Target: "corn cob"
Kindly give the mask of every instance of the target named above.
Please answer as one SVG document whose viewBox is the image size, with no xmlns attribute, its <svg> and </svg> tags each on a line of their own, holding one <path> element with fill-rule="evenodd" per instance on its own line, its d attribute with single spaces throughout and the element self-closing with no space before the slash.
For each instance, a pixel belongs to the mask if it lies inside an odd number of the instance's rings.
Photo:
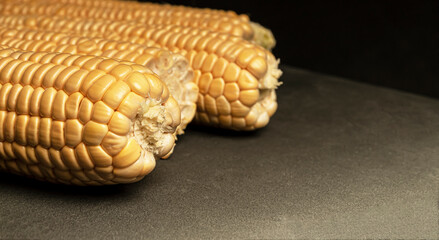
<svg viewBox="0 0 439 240">
<path fill-rule="evenodd" d="M 140 65 L 92 56 L 76 55 L 61 53 L 49 53 L 29 52 L 8 48 L 2 46 L 0 52 L 0 169 L 13 173 L 51 182 L 78 185 L 100 185 L 136 182 L 154 169 L 156 158 L 170 154 L 174 146 L 174 133 L 180 121 L 180 112 L 176 102 L 169 93 L 165 85 L 148 69 Z"/>
<path fill-rule="evenodd" d="M 196 84 L 192 82 L 193 77 L 193 73 L 186 58 L 178 54 L 174 54 L 169 51 L 152 47 L 146 47 L 142 45 L 96 38 L 79 37 L 71 36 L 66 34 L 39 30 L 40 31 L 24 29 L 18 30 L 10 28 L 0 27 L 0 44 L 3 45 L 28 51 L 38 51 L 93 55 L 119 59 L 126 61 L 130 61 L 147 67 L 160 77 L 160 79 L 166 83 L 172 96 L 176 99 L 180 106 L 182 119 L 181 124 L 177 131 L 181 135 L 187 124 L 191 122 L 195 115 L 196 109 L 196 102 L 198 95 L 198 88 Z"/>
<path fill-rule="evenodd" d="M 109 1 L 64 1 L 64 3 L 59 1 L 35 1 L 22 3 L 14 1 L 10 3 L 2 3 L 1 5 L 3 14 L 12 14 L 29 15 L 38 14 L 50 16 L 59 16 L 78 17 L 90 19 L 103 19 L 125 21 L 134 21 L 145 24 L 152 25 L 160 24 L 161 25 L 174 25 L 198 27 L 214 30 L 231 34 L 251 40 L 253 36 L 253 30 L 246 15 L 239 16 L 235 14 L 226 14 L 226 12 L 207 9 L 199 9 L 180 6 L 163 5 L 148 3 Z M 87 3 L 95 3 L 94 6 L 87 6 Z"/>
<path fill-rule="evenodd" d="M 144 24 L 151 25 L 175 25 L 201 28 L 230 34 L 241 37 L 250 41 L 254 41 L 258 44 L 270 50 L 275 46 L 275 40 L 273 34 L 267 29 L 256 23 L 250 22 L 247 15 L 238 15 L 231 11 L 224 11 L 208 9 L 202 9 L 180 6 L 176 6 L 165 4 L 142 3 L 131 1 L 99 1 L 67 0 L 61 1 L 34 0 L 31 1 L 4 3 L 0 5 L 2 14 L 16 14 L 27 15 L 38 14 L 50 16 L 78 17 L 89 19 L 103 19 L 123 21 L 133 21 Z"/>
<path fill-rule="evenodd" d="M 0 16 L 0 24 L 12 27 L 26 27 L 36 29 L 48 29 L 68 33 L 80 34 L 84 36 L 97 36 L 109 39 L 139 43 L 145 42 L 145 39 L 173 52 L 179 53 L 187 58 L 194 71 L 194 80 L 200 90 L 197 103 L 197 113 L 195 117 L 196 121 L 209 126 L 217 126 L 237 130 L 252 130 L 263 127 L 269 122 L 269 118 L 273 115 L 277 108 L 275 89 L 279 84 L 277 80 L 282 73 L 277 67 L 278 63 L 270 52 L 256 45 L 237 37 L 201 29 L 176 26 L 148 26 L 132 23 L 95 20 L 70 19 L 54 17 L 7 15 L 9 16 Z"/>
</svg>

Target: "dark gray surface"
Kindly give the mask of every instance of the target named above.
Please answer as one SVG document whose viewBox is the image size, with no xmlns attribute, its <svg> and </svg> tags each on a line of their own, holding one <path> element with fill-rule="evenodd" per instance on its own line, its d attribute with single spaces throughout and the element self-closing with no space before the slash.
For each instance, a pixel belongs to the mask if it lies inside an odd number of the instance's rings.
<svg viewBox="0 0 439 240">
<path fill-rule="evenodd" d="M 386 89 L 369 86 L 284 67 L 283 85 L 279 90 L 279 110 L 265 129 L 250 133 L 238 133 L 191 126 L 180 139 L 173 155 L 169 160 L 159 161 L 156 170 L 139 183 L 119 186 L 83 188 L 52 185 L 6 174 L 0 174 L 0 238 L 64 238 L 68 239 L 105 238 L 191 238 L 252 238 L 256 239 L 305 238 L 439 238 L 438 224 L 439 176 L 439 101 Z"/>
</svg>

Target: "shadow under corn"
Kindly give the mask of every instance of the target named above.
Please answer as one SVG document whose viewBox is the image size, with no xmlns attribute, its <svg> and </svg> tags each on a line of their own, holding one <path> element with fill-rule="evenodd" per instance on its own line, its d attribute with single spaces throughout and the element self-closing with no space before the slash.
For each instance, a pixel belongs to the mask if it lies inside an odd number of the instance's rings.
<svg viewBox="0 0 439 240">
<path fill-rule="evenodd" d="M 75 186 L 39 181 L 35 179 L 16 175 L 4 172 L 0 172 L 0 194 L 19 194 L 23 193 L 42 194 L 48 194 L 52 196 L 79 198 L 83 197 L 92 198 L 102 198 L 128 196 L 149 188 L 153 188 L 166 180 L 166 174 L 160 170 L 158 165 L 153 174 L 148 175 L 139 182 L 128 184 L 121 184 L 105 186 Z M 235 131 L 231 130 L 208 127 L 194 124 L 190 124 L 183 135 L 178 136 L 177 147 L 182 144 L 186 138 L 201 138 L 209 142 L 211 138 L 241 139 L 256 138 L 261 135 L 264 129 L 259 129 L 255 131 Z M 173 161 L 168 159 L 167 161 L 157 160 L 161 162 Z M 177 150 L 173 155 L 178 154 Z"/>
<path fill-rule="evenodd" d="M 150 187 L 155 181 L 153 177 L 147 176 L 139 182 L 130 184 L 125 184 L 102 186 L 77 186 L 60 184 L 56 184 L 48 182 L 44 182 L 34 179 L 22 176 L 20 176 L 4 172 L 0 172 L 0 194 L 20 194 L 24 193 L 29 194 L 46 194 L 57 197 L 63 197 L 80 198 L 85 197 L 90 198 L 111 198 L 125 196 L 129 196 L 137 191 L 139 187 L 144 188 Z"/>
<path fill-rule="evenodd" d="M 213 136 L 217 136 L 229 138 L 229 137 L 234 138 L 236 138 L 257 137 L 261 135 L 261 133 L 265 131 L 265 128 L 258 129 L 251 131 L 238 131 L 227 129 L 218 128 L 200 125 L 191 122 L 185 130 L 185 134 L 178 137 L 186 137 L 184 136 L 189 135 L 196 134 L 194 135 Z"/>
</svg>

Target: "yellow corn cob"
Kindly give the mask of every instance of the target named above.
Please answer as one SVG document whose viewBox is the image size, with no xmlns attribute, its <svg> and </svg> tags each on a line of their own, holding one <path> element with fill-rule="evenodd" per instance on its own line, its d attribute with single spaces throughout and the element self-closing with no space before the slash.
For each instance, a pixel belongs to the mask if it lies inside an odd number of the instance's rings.
<svg viewBox="0 0 439 240">
<path fill-rule="evenodd" d="M 239 15 L 233 11 L 229 11 L 213 9 L 205 8 L 195 8 L 176 5 L 164 4 L 160 4 L 148 2 L 143 2 L 123 0 L 122 1 L 118 0 L 1 0 L 0 2 L 3 3 L 31 4 L 36 3 L 46 3 L 51 4 L 56 3 L 72 5 L 87 7 L 110 8 L 115 7 L 123 9 L 136 9 L 141 8 L 141 10 L 146 10 L 153 9 L 153 10 L 165 8 L 169 9 L 168 11 L 163 10 L 160 10 L 159 14 L 161 15 L 165 14 L 174 14 L 174 11 L 177 11 L 185 13 L 189 11 L 194 14 L 214 14 L 223 16 L 228 17 L 238 17 L 247 18 L 247 15 Z M 169 10 L 173 12 L 168 13 Z"/>
<path fill-rule="evenodd" d="M 89 1 L 85 2 L 77 1 L 71 1 L 71 3 L 64 3 L 57 1 L 38 1 L 23 3 L 19 3 L 15 2 L 1 4 L 3 14 L 18 14 L 25 15 L 40 14 L 50 16 L 61 16 L 78 17 L 90 19 L 104 19 L 126 21 L 134 21 L 150 25 L 160 24 L 161 25 L 175 25 L 197 27 L 228 33 L 251 40 L 253 36 L 253 30 L 246 15 L 239 16 L 235 14 L 224 14 L 220 11 L 215 11 L 208 9 L 199 9 L 180 6 L 164 5 L 123 1 L 123 3 L 116 1 Z M 95 3 L 103 3 L 96 6 L 84 6 L 86 2 Z"/>
<path fill-rule="evenodd" d="M 37 29 L 48 29 L 68 33 L 80 34 L 84 36 L 97 36 L 109 39 L 139 43 L 152 41 L 164 48 L 183 55 L 187 58 L 194 71 L 194 81 L 199 86 L 200 92 L 197 103 L 197 112 L 195 120 L 206 125 L 215 126 L 237 130 L 251 130 L 265 126 L 277 108 L 275 89 L 279 84 L 277 80 L 282 73 L 277 67 L 278 63 L 270 52 L 256 45 L 237 37 L 201 29 L 176 26 L 147 26 L 138 24 L 113 21 L 72 19 L 53 17 L 7 15 L 9 16 L 0 16 L 0 24 L 12 27 L 25 27 Z"/>
<path fill-rule="evenodd" d="M 181 111 L 182 121 L 177 133 L 182 134 L 186 126 L 191 122 L 195 115 L 196 109 L 196 102 L 198 95 L 198 86 L 193 81 L 193 73 L 186 58 L 178 54 L 174 54 L 169 51 L 152 47 L 146 47 L 142 45 L 96 38 L 79 37 L 71 36 L 61 33 L 39 30 L 40 31 L 26 29 L 18 30 L 10 28 L 0 27 L 0 44 L 3 45 L 28 51 L 38 51 L 93 55 L 119 59 L 126 61 L 130 61 L 147 67 L 160 77 L 159 78 L 167 84 L 171 94 L 178 101 Z"/>
<path fill-rule="evenodd" d="M 258 44 L 268 49 L 272 49 L 275 44 L 275 40 L 270 30 L 267 29 L 258 24 L 250 22 L 247 15 L 238 15 L 231 11 L 224 11 L 208 9 L 202 9 L 180 6 L 175 6 L 166 4 L 140 3 L 132 1 L 90 1 L 76 0 L 60 1 L 34 0 L 31 1 L 4 3 L 0 5 L 1 9 L 0 13 L 7 14 L 19 14 L 23 15 L 40 14 L 50 16 L 78 17 L 88 19 L 103 19 L 125 21 L 133 21 L 144 24 L 153 25 L 173 25 L 186 26 L 206 29 L 230 34 L 241 37 L 249 41 L 253 40 Z"/>
<path fill-rule="evenodd" d="M 169 93 L 165 85 L 148 69 L 140 65 L 92 56 L 52 53 L 27 52 L 4 47 L 0 47 L 0 169 L 17 174 L 36 178 L 40 180 L 66 184 L 85 185 L 100 185 L 136 182 L 154 169 L 156 158 L 170 154 L 174 146 L 174 133 L 180 121 L 180 112 L 176 102 Z"/>
</svg>

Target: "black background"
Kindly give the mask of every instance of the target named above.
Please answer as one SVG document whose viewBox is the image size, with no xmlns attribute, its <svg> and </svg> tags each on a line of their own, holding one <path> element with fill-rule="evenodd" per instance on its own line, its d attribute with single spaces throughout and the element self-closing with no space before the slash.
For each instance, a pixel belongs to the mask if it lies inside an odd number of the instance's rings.
<svg viewBox="0 0 439 240">
<path fill-rule="evenodd" d="M 439 29 L 439 1 L 415 0 L 370 1 L 314 0 L 280 1 L 242 1 L 224 0 L 218 1 L 184 0 L 155 1 L 157 2 L 231 10 L 249 15 L 252 21 L 258 22 L 272 30 L 278 42 L 273 52 L 277 57 L 281 59 L 281 63 L 318 72 L 345 77 L 356 80 L 403 90 L 435 97 L 439 97 Z"/>
</svg>

